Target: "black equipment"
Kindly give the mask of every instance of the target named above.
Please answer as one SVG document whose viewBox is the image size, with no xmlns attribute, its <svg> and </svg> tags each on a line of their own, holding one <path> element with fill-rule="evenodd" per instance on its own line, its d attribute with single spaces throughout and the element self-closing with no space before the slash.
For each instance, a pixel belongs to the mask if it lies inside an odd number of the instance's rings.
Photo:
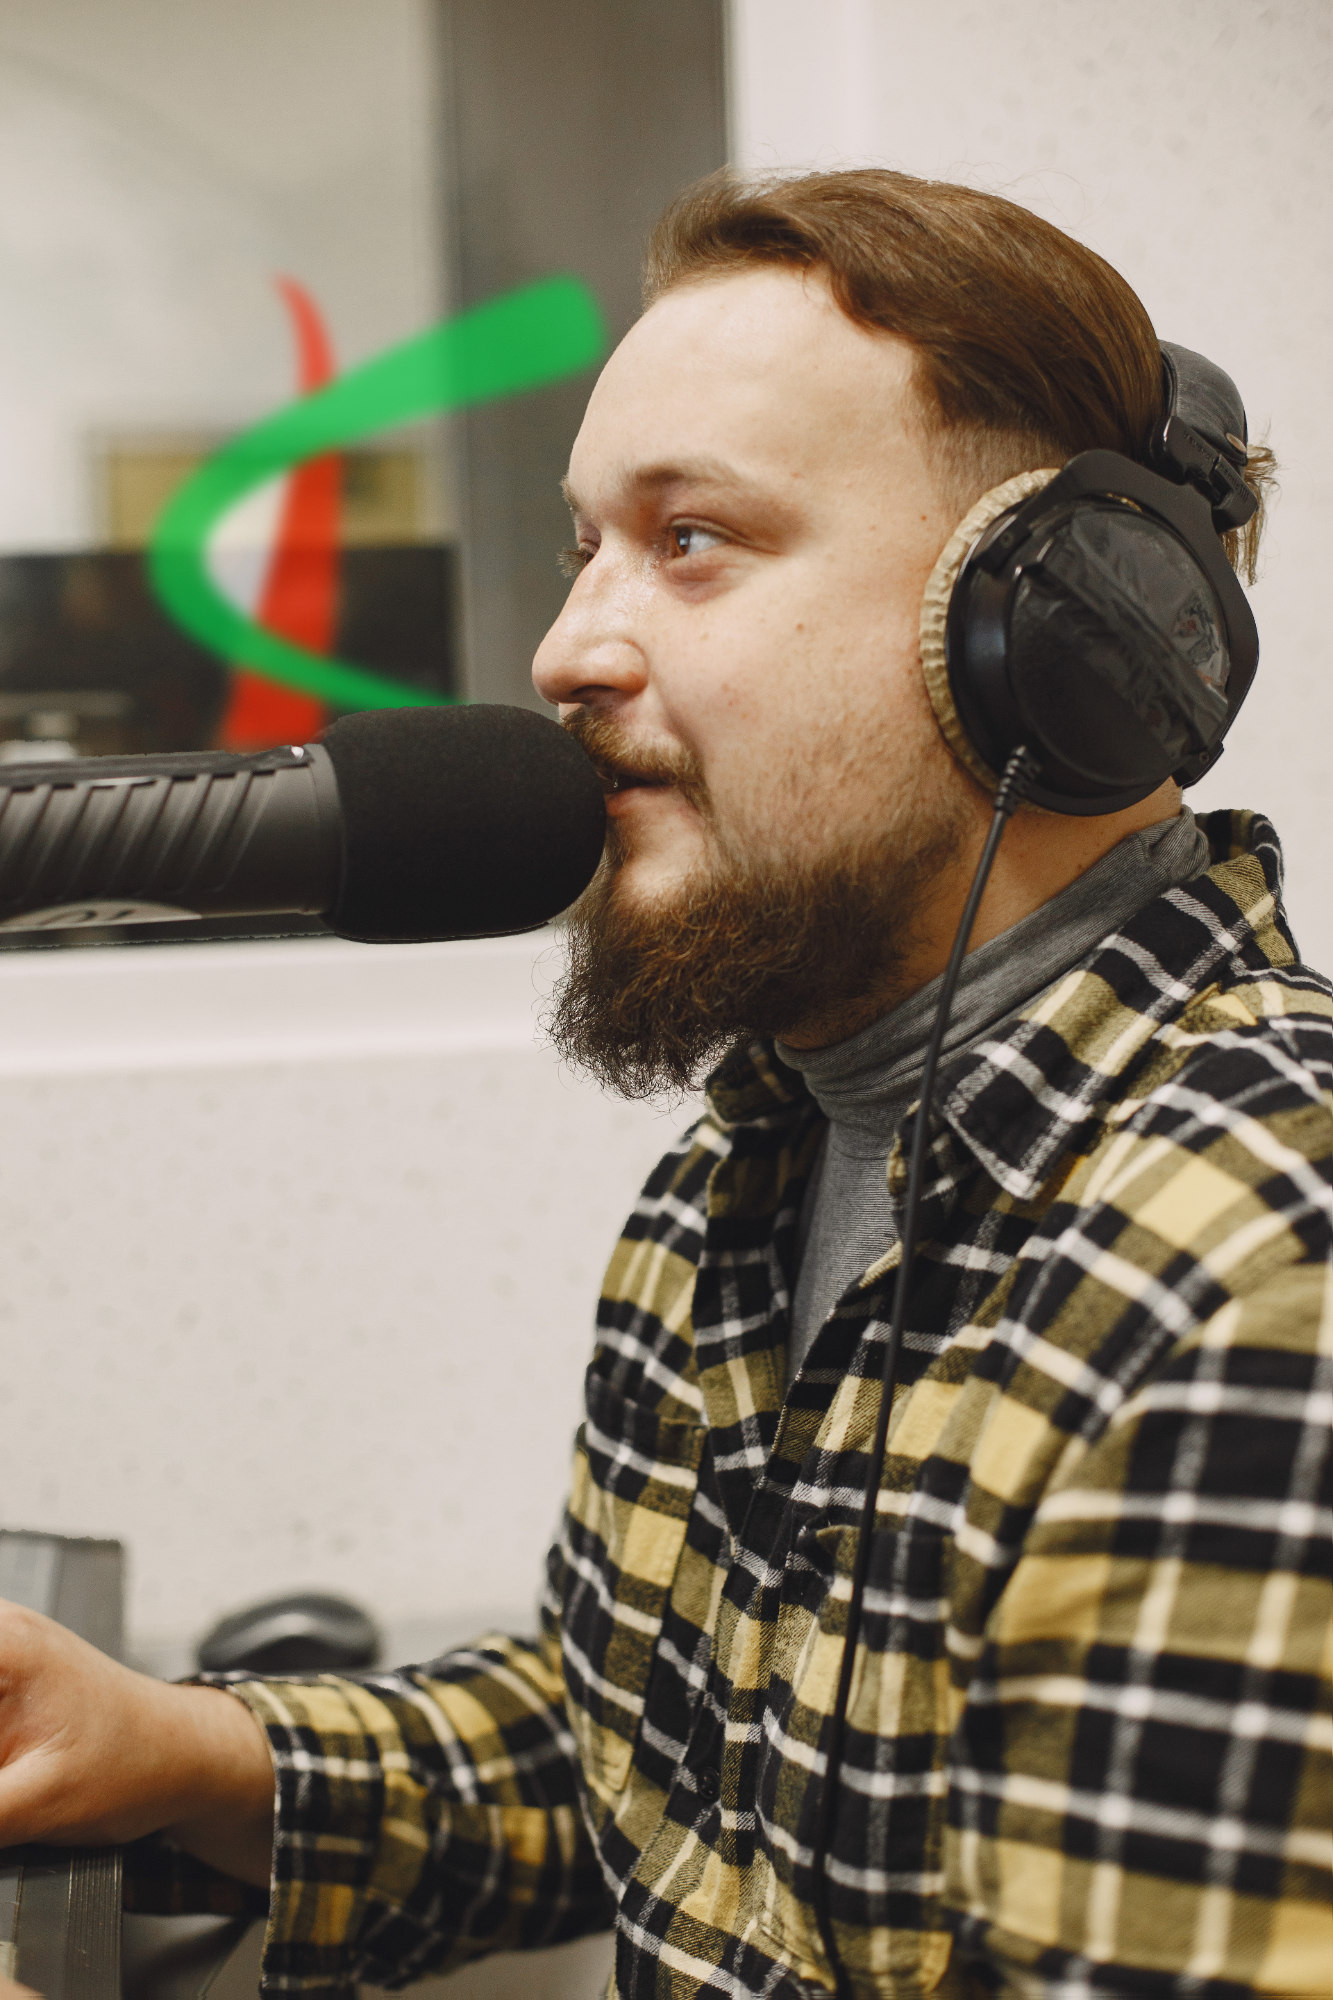
<svg viewBox="0 0 1333 2000">
<path fill-rule="evenodd" d="M 324 1592 L 304 1591 L 271 1597 L 223 1618 L 198 1642 L 197 1661 L 201 1671 L 244 1671 L 260 1677 L 282 1677 L 295 1673 L 349 1673 L 373 1667 L 379 1659 L 380 1635 L 369 1615 L 352 1601 Z"/>
<path fill-rule="evenodd" d="M 0 1975 L 19 1981 L 48 2000 L 255 2000 L 263 1927 L 246 1918 L 153 1915 L 122 1911 L 122 1860 L 119 1848 L 32 1846 L 0 1850 Z M 0 1531 L 0 1597 L 51 1617 L 113 1657 L 121 1656 L 125 1553 L 119 1542 L 22 1531 Z"/>
<path fill-rule="evenodd" d="M 830 1721 L 812 1859 L 812 1896 L 819 1933 L 841 2000 L 852 2000 L 853 1986 L 837 1947 L 832 1910 L 837 1805 L 853 1673 L 914 1266 L 937 1071 L 956 986 L 1005 825 L 1025 799 L 1070 816 L 1112 813 L 1140 801 L 1170 777 L 1190 785 L 1215 763 L 1257 667 L 1258 641 L 1254 619 L 1218 538 L 1251 518 L 1258 504 L 1240 476 L 1246 461 L 1246 416 L 1235 384 L 1203 356 L 1163 346 L 1164 421 L 1146 449 L 1152 470 L 1111 451 L 1086 451 L 1012 505 L 980 503 L 968 520 L 984 515 L 969 546 L 947 548 L 927 590 L 921 630 L 927 685 L 941 730 L 962 763 L 994 792 L 993 816 L 943 975 L 912 1132 L 898 1272 L 883 1362 L 879 1408 L 860 1513 L 839 1677 Z M 933 672 L 928 617 L 933 594 L 943 613 L 943 673 Z"/>
<path fill-rule="evenodd" d="M 1243 479 L 1248 455 L 1247 417 L 1237 388 L 1231 377 L 1201 354 L 1170 343 L 1161 344 L 1165 418 L 1149 445 L 1149 462 L 1168 478 L 1194 486 L 1209 502 L 1218 534 L 1244 526 L 1257 511 L 1258 501 Z"/>
<path fill-rule="evenodd" d="M 33 1847 L 0 1851 L 0 1971 L 51 2000 L 121 2000 L 121 1859 L 117 1849 Z M 124 1556 L 120 1543 L 0 1530 L 0 1597 L 51 1617 L 112 1656 L 120 1654 Z"/>
<path fill-rule="evenodd" d="M 1055 811 L 1082 816 L 1120 810 L 1148 795 L 1169 776 L 1191 785 L 1213 765 L 1255 674 L 1259 645 L 1252 613 L 1219 541 L 1220 532 L 1244 524 L 1257 505 L 1244 482 L 1246 419 L 1238 392 L 1221 370 L 1183 348 L 1162 350 L 1166 416 L 1149 449 L 1152 470 L 1111 451 L 1088 451 L 1074 458 L 1038 492 L 1001 512 L 978 537 L 953 584 L 944 630 L 948 685 L 958 724 L 985 769 L 997 777 L 1015 749 L 1024 744 L 1038 761 L 1028 798 Z"/>
<path fill-rule="evenodd" d="M 336 720 L 318 742 L 251 756 L 216 752 L 115 757 L 0 767 L 0 929 L 12 931 L 294 912 L 323 915 L 339 935 L 367 942 L 404 942 L 498 935 L 538 928 L 568 906 L 588 883 L 601 857 L 606 822 L 602 785 L 586 753 L 554 721 L 514 706 L 478 705 L 367 711 Z"/>
</svg>

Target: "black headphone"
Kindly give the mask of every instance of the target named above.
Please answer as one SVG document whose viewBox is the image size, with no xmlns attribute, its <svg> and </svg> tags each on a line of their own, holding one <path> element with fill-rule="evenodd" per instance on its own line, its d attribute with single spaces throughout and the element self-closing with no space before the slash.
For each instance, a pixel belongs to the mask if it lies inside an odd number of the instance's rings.
<svg viewBox="0 0 1333 2000">
<path fill-rule="evenodd" d="M 1014 750 L 1026 743 L 1037 763 L 1025 797 L 1058 813 L 1092 815 L 1117 811 L 1147 796 L 1169 776 L 1190 785 L 1211 768 L 1253 679 L 1259 651 L 1255 620 L 1218 537 L 1252 517 L 1258 503 L 1245 484 L 1246 416 L 1238 391 L 1224 371 L 1188 349 L 1162 346 L 1165 418 L 1149 445 L 1146 466 L 1107 449 L 1083 452 L 1054 474 L 1025 474 L 985 499 L 1002 503 L 998 511 L 980 502 L 946 551 L 931 589 L 923 613 L 923 662 L 937 718 L 961 762 L 993 789 Z"/>
</svg>

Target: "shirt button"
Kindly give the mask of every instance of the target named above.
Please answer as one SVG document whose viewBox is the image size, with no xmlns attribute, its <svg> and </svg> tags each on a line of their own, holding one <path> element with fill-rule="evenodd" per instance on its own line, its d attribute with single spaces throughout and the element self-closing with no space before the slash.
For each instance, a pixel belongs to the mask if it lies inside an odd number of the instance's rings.
<svg viewBox="0 0 1333 2000">
<path fill-rule="evenodd" d="M 719 1775 L 712 1767 L 701 1769 L 695 1774 L 697 1795 L 705 1804 L 712 1804 L 718 1800 L 721 1788 Z"/>
</svg>

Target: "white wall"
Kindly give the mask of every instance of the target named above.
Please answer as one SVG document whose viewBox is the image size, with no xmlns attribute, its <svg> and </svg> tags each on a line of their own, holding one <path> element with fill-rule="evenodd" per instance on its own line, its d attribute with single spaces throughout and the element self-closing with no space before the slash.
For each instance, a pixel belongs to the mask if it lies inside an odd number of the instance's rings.
<svg viewBox="0 0 1333 2000">
<path fill-rule="evenodd" d="M 1255 805 L 1272 815 L 1286 843 L 1293 921 L 1308 958 L 1333 973 L 1333 819 L 1327 811 L 1333 714 L 1325 576 L 1333 537 L 1333 378 L 1328 351 L 1333 312 L 1333 11 L 1324 0 L 1114 0 L 930 0 L 733 0 L 733 82 L 737 155 L 749 166 L 778 167 L 874 162 L 999 190 L 1040 212 L 1098 250 L 1136 286 L 1162 336 L 1205 351 L 1232 372 L 1246 399 L 1253 436 L 1269 438 L 1282 464 L 1282 488 L 1254 601 L 1264 649 L 1259 681 L 1218 770 L 1191 797 L 1200 806 Z"/>
<path fill-rule="evenodd" d="M 541 1563 L 562 1495 L 600 1271 L 641 1179 L 682 1121 L 608 1099 L 564 1072 L 535 1038 L 538 963 L 552 962 L 548 938 L 380 950 L 331 941 L 0 954 L 0 1341 L 4 1346 L 0 1524 L 125 1537 L 133 1556 L 129 1624 L 135 1650 L 163 1670 L 186 1669 L 185 1643 L 220 1613 L 267 1591 L 311 1583 L 351 1591 L 395 1631 L 395 1644 L 424 1651 L 492 1623 L 530 1630 Z"/>
</svg>

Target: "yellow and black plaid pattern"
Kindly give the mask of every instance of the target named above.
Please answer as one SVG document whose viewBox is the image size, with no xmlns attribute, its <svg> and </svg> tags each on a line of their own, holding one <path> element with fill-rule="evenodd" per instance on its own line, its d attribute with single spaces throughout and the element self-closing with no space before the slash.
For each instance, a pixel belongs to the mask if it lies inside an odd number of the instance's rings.
<svg viewBox="0 0 1333 2000">
<path fill-rule="evenodd" d="M 1333 994 L 1297 962 L 1278 904 L 1279 855 L 1270 827 L 1249 815 L 1212 815 L 1210 875 L 1160 898 L 945 1078 L 924 1212 L 924 1263 L 911 1309 L 853 1692 L 831 1869 L 839 1946 L 860 1995 L 1327 1996 L 1333 1986 L 1333 1492 Z M 493 1948 L 536 1944 L 615 1921 L 620 2000 L 701 1994 L 787 1996 L 831 1984 L 812 1919 L 810 1854 L 896 1259 L 890 1255 L 841 1301 L 785 1395 L 784 1344 L 800 1201 L 822 1128 L 796 1081 L 761 1048 L 733 1059 L 713 1082 L 710 1113 L 650 1180 L 608 1270 L 564 1535 L 553 1552 L 541 1643 L 495 1639 L 422 1668 L 349 1680 L 237 1686 L 268 1727 L 278 1773 L 279 1831 L 267 1974 L 275 1991 L 398 1982 Z M 890 1198 L 903 1198 L 903 1140 L 889 1161 Z"/>
</svg>

